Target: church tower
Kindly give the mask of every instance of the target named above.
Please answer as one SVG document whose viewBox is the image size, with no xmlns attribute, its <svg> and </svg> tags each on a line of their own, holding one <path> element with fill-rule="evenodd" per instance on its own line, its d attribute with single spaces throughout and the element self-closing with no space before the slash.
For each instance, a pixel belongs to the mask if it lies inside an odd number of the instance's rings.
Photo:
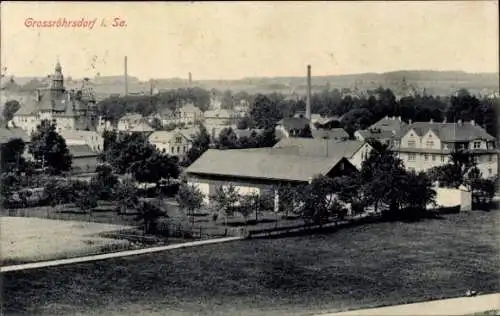
<svg viewBox="0 0 500 316">
<path fill-rule="evenodd" d="M 64 91 L 64 78 L 62 72 L 62 68 L 60 64 L 59 60 L 58 60 L 55 67 L 55 71 L 51 79 L 51 93 L 53 98 L 55 99 L 63 97 Z"/>
</svg>

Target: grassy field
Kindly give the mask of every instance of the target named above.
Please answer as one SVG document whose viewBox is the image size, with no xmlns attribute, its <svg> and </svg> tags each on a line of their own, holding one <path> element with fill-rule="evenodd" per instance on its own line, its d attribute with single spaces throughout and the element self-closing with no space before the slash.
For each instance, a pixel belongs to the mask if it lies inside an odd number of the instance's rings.
<svg viewBox="0 0 500 316">
<path fill-rule="evenodd" d="M 341 230 L 330 234 L 274 239 L 249 240 L 104 261 L 5 274 L 3 279 L 5 315 L 271 315 L 301 315 L 415 302 L 432 299 L 461 296 L 470 288 L 486 294 L 500 291 L 500 266 L 498 256 L 498 227 L 499 211 L 475 212 L 447 215 L 443 220 L 429 220 L 413 223 L 376 223 Z"/>
</svg>

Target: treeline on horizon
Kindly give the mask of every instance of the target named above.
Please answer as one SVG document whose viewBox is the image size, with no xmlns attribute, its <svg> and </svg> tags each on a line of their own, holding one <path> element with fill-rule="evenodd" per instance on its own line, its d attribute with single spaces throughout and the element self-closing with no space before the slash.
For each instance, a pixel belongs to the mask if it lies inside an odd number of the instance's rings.
<svg viewBox="0 0 500 316">
<path fill-rule="evenodd" d="M 392 90 L 380 87 L 369 92 L 368 96 L 355 97 L 348 95 L 343 96 L 341 90 L 325 88 L 322 92 L 313 93 L 311 99 L 311 112 L 325 117 L 336 116 L 341 117 L 341 126 L 352 135 L 356 130 L 364 129 L 386 116 L 396 116 L 405 121 L 430 121 L 441 122 L 445 120 L 449 122 L 474 120 L 477 124 L 485 128 L 490 135 L 497 135 L 498 118 L 496 110 L 500 108 L 500 100 L 496 98 L 478 98 L 465 89 L 459 89 L 455 95 L 444 97 L 428 95 L 405 96 L 398 100 Z M 200 88 L 176 88 L 151 96 L 144 96 L 110 97 L 98 102 L 98 113 L 115 124 L 125 113 L 139 113 L 145 117 L 156 113 L 160 113 L 166 109 L 174 110 L 186 102 L 192 103 L 203 111 L 208 109 L 213 92 Z M 292 99 L 281 93 L 259 94 L 250 94 L 246 92 L 238 92 L 233 94 L 230 90 L 226 90 L 220 99 L 222 109 L 231 109 L 242 101 L 247 101 L 250 105 L 249 117 L 243 118 L 246 122 L 245 126 L 259 128 L 268 128 L 283 118 L 293 116 L 296 112 L 305 110 L 306 103 L 304 98 Z"/>
</svg>

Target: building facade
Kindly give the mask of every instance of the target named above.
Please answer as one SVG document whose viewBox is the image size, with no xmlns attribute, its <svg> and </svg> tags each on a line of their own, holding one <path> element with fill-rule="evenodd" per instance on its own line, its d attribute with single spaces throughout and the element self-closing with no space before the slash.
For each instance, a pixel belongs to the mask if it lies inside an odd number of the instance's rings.
<svg viewBox="0 0 500 316">
<path fill-rule="evenodd" d="M 103 136 L 98 133 L 94 131 L 74 131 L 64 130 L 59 133 L 65 140 L 67 145 L 86 145 L 94 152 L 103 152 L 104 140 Z"/>
<path fill-rule="evenodd" d="M 192 145 L 192 141 L 183 133 L 177 130 L 169 132 L 165 131 L 157 131 L 152 133 L 148 138 L 149 142 L 153 145 L 160 151 L 167 154 L 182 157 L 188 152 Z"/>
<path fill-rule="evenodd" d="M 498 175 L 498 151 L 496 147 L 496 138 L 490 135 L 481 127 L 476 125 L 474 121 L 466 122 L 459 121 L 456 123 L 435 122 L 432 121 L 428 122 L 417 122 L 410 124 L 400 132 L 393 142 L 393 149 L 403 161 L 407 169 L 417 171 L 415 172 L 426 171 L 434 167 L 445 165 L 449 163 L 451 153 L 456 150 L 465 150 L 473 154 L 483 177 L 494 177 Z"/>
<path fill-rule="evenodd" d="M 64 78 L 61 65 L 57 62 L 54 74 L 50 76 L 51 82 L 50 87 L 45 89 L 37 89 L 31 99 L 27 99 L 21 104 L 21 108 L 16 112 L 13 118 L 14 125 L 23 129 L 29 134 L 33 133 L 42 120 L 49 120 L 56 123 L 57 131 L 68 130 L 95 130 L 98 122 L 96 105 L 93 91 L 83 82 L 81 88 L 77 90 L 66 90 L 64 83 Z"/>
</svg>

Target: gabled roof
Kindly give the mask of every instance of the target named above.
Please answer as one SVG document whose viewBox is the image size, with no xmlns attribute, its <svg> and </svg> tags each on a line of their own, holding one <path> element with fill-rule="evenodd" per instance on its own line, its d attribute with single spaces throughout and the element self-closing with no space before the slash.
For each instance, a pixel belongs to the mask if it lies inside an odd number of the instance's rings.
<svg viewBox="0 0 500 316">
<path fill-rule="evenodd" d="M 150 126 L 146 123 L 141 121 L 141 122 L 126 131 L 133 132 L 154 132 L 155 130 Z"/>
<path fill-rule="evenodd" d="M 349 138 L 349 134 L 342 128 L 335 128 L 333 129 L 313 129 L 311 130 L 313 138 L 318 139 L 332 139 L 336 140 L 347 139 Z"/>
<path fill-rule="evenodd" d="M 126 113 L 126 114 L 122 116 L 119 120 L 124 120 L 139 121 L 144 119 L 142 115 L 137 113 Z"/>
<path fill-rule="evenodd" d="M 306 126 L 310 124 L 309 120 L 305 118 L 287 117 L 288 118 L 284 118 L 277 123 L 278 125 L 282 125 L 285 129 L 289 131 L 292 130 L 301 130 L 305 128 Z"/>
<path fill-rule="evenodd" d="M 343 156 L 333 159 L 330 157 L 306 157 L 302 156 L 273 154 L 265 151 L 233 150 L 221 150 L 209 149 L 203 155 L 187 168 L 186 173 L 191 174 L 215 175 L 261 179 L 289 181 L 307 181 L 315 176 L 328 174 L 340 161 L 344 160 Z"/>
<path fill-rule="evenodd" d="M 368 129 L 379 129 L 382 131 L 393 131 L 398 132 L 404 127 L 408 125 L 405 122 L 401 120 L 401 117 L 387 117 L 386 115 L 386 117 L 380 120 L 369 127 Z"/>
<path fill-rule="evenodd" d="M 151 134 L 148 138 L 148 140 L 152 143 L 167 143 L 172 142 L 174 141 L 176 137 L 181 137 L 185 139 L 186 140 L 190 139 L 187 137 L 182 133 L 178 130 L 173 130 L 175 131 L 156 131 Z"/>
<path fill-rule="evenodd" d="M 407 126 L 398 133 L 398 137 L 402 137 L 407 134 L 410 130 L 414 130 L 416 134 L 420 137 L 424 136 L 431 129 L 442 142 L 466 142 L 478 139 L 492 141 L 496 138 L 487 133 L 483 128 L 475 124 L 469 122 L 459 123 L 424 122 L 416 122 Z"/>
<path fill-rule="evenodd" d="M 198 135 L 199 129 L 200 128 L 189 128 L 185 129 L 181 129 L 175 130 L 183 134 L 187 139 L 192 140 Z"/>
<path fill-rule="evenodd" d="M 27 143 L 31 142 L 31 138 L 30 137 L 23 129 L 19 128 L 10 128 L 0 127 L 0 144 L 4 144 L 8 142 L 13 139 L 19 139 L 23 140 L 23 142 Z"/>
<path fill-rule="evenodd" d="M 272 149 L 289 149 L 288 153 L 291 154 L 303 156 L 328 157 L 340 157 L 351 158 L 366 142 L 355 140 L 350 140 L 342 141 L 327 139 L 293 138 L 287 138 L 279 141 Z"/>
<path fill-rule="evenodd" d="M 78 130 L 80 131 L 72 130 L 60 130 L 62 131 L 58 132 L 62 137 L 68 140 L 68 139 L 75 140 L 84 139 L 87 137 L 102 137 L 100 134 L 95 131 L 88 131 Z"/>
<path fill-rule="evenodd" d="M 356 132 L 358 133 L 366 140 L 370 139 L 381 140 L 389 139 L 397 137 L 396 136 L 396 134 L 391 131 L 373 130 L 360 130 Z"/>
<path fill-rule="evenodd" d="M 69 150 L 69 151 L 73 158 L 93 157 L 97 157 L 99 154 L 91 149 L 88 145 L 69 145 L 67 146 Z"/>
<path fill-rule="evenodd" d="M 201 110 L 193 104 L 191 103 L 186 103 L 180 108 L 179 109 L 180 112 L 201 112 Z"/>
</svg>

